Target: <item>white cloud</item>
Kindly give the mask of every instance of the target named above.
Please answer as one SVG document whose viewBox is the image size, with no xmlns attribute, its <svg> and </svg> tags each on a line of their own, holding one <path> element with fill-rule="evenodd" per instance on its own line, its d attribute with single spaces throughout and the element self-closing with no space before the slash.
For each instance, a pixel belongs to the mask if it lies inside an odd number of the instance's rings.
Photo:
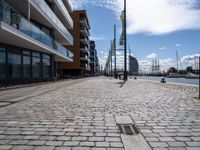
<svg viewBox="0 0 200 150">
<path fill-rule="evenodd" d="M 104 67 L 106 63 L 106 58 L 103 58 L 99 57 L 99 64 L 103 66 Z"/>
<path fill-rule="evenodd" d="M 181 44 L 176 44 L 176 47 L 181 47 L 183 45 Z"/>
<path fill-rule="evenodd" d="M 100 51 L 101 54 L 105 53 L 103 52 L 105 51 Z"/>
<path fill-rule="evenodd" d="M 166 59 L 159 59 L 159 62 L 161 71 L 168 71 L 170 67 L 174 66 L 173 60 L 172 58 L 168 58 Z M 139 64 L 140 68 L 143 72 L 151 72 L 152 62 L 153 61 L 149 60 L 143 59 L 145 60 L 139 60 Z"/>
<path fill-rule="evenodd" d="M 146 57 L 150 59 L 158 57 L 157 56 L 157 54 L 153 53 L 150 54 L 146 56 Z"/>
<path fill-rule="evenodd" d="M 157 35 L 170 33 L 176 31 L 188 29 L 200 29 L 200 10 L 196 7 L 200 0 L 127 0 L 127 24 L 128 28 L 127 31 L 129 34 L 142 33 L 153 34 Z M 87 5 L 92 5 L 94 6 L 107 8 L 115 12 L 118 18 L 119 18 L 121 12 L 123 8 L 123 0 L 72 0 L 75 8 L 80 8 L 87 7 Z"/>
<path fill-rule="evenodd" d="M 167 48 L 165 47 L 162 47 L 158 49 L 162 50 L 165 50 Z"/>
<path fill-rule="evenodd" d="M 183 56 L 180 60 L 181 65 L 183 68 L 184 69 L 189 66 L 192 66 L 193 68 L 193 69 L 198 67 L 198 65 L 200 54 L 194 54 L 190 55 L 187 55 Z"/>
<path fill-rule="evenodd" d="M 173 59 L 172 58 L 169 58 L 165 59 L 160 59 L 159 61 L 161 66 L 172 66 L 173 64 Z"/>
<path fill-rule="evenodd" d="M 103 36 L 105 35 L 100 35 L 98 36 L 92 36 L 91 35 L 90 40 L 98 41 L 107 40 L 107 37 Z"/>
<path fill-rule="evenodd" d="M 172 58 L 168 58 L 166 59 L 160 59 L 159 61 L 161 69 L 161 71 L 168 71 L 170 68 L 175 66 L 173 62 L 173 59 Z"/>
</svg>

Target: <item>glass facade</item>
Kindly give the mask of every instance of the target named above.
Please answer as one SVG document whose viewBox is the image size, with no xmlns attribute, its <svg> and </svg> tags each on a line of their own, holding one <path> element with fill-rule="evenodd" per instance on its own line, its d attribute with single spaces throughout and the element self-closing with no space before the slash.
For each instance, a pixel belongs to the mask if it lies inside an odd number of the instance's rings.
<svg viewBox="0 0 200 150">
<path fill-rule="evenodd" d="M 8 24 L 12 23 L 11 22 L 11 10 L 9 6 L 7 5 L 2 5 L 1 7 L 2 11 L 1 9 L 3 15 L 2 16 L 2 21 L 3 21 Z"/>
<path fill-rule="evenodd" d="M 30 51 L 23 51 L 23 77 L 26 78 L 30 78 L 31 76 L 31 55 Z"/>
<path fill-rule="evenodd" d="M 48 54 L 34 51 L 16 47 L 4 45 L 4 44 L 0 45 L 0 80 L 3 81 L 21 81 L 25 79 L 26 80 L 41 80 L 45 79 L 46 80 L 50 79 L 53 75 L 54 68 L 53 70 L 52 65 L 52 60 L 53 58 Z"/>
<path fill-rule="evenodd" d="M 0 5 L 1 11 L 0 9 L 1 16 L 0 20 L 9 25 L 10 25 L 16 29 L 33 38 L 44 44 L 53 49 L 59 53 L 66 57 L 72 57 L 67 54 L 74 55 L 70 52 L 68 53 L 69 49 L 68 51 L 61 43 L 57 41 L 51 36 L 50 31 L 46 28 L 41 26 L 39 27 L 33 23 L 28 20 L 10 7 L 9 5 L 2 1 L 0 1 Z M 39 0 L 38 3 L 46 3 L 43 1 Z M 57 23 L 56 25 L 58 25 Z"/>
<path fill-rule="evenodd" d="M 8 77 L 13 79 L 18 78 L 22 77 L 21 76 L 21 57 L 20 53 L 19 53 L 12 51 L 8 51 Z"/>
<path fill-rule="evenodd" d="M 1 47 L 0 48 L 0 79 L 4 79 L 6 76 L 6 53 L 5 48 Z"/>
<path fill-rule="evenodd" d="M 46 0 L 33 0 L 42 11 L 47 15 L 49 19 L 53 21 L 53 22 L 60 30 L 68 39 L 71 44 L 73 44 L 73 38 L 72 36 L 61 22 L 54 13 L 49 6 L 45 1 Z"/>
<path fill-rule="evenodd" d="M 50 60 L 50 56 L 45 54 L 42 55 L 43 59 L 42 61 L 43 65 L 42 64 L 43 72 L 43 78 L 49 78 L 50 76 L 50 62 L 51 64 Z"/>
<path fill-rule="evenodd" d="M 40 78 L 41 76 L 41 57 L 40 53 L 34 52 L 32 54 L 32 74 L 33 78 Z"/>
</svg>

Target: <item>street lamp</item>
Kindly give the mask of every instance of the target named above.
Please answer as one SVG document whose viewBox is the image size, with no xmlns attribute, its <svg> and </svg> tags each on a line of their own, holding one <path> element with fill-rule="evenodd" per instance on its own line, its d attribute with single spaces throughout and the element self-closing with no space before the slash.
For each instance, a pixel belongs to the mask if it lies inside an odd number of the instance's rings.
<svg viewBox="0 0 200 150">
<path fill-rule="evenodd" d="M 127 81 L 128 80 L 127 73 L 127 42 L 126 27 L 126 0 L 124 0 L 124 81 Z"/>
</svg>

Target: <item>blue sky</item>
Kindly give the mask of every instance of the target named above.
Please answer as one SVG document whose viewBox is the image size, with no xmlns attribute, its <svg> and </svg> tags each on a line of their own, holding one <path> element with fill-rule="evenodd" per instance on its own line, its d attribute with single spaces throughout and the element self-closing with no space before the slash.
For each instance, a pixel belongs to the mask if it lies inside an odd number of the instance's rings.
<svg viewBox="0 0 200 150">
<path fill-rule="evenodd" d="M 149 0 L 127 0 L 127 9 L 128 23 L 127 27 L 128 33 L 128 44 L 131 49 L 133 54 L 139 61 L 141 70 L 149 70 L 148 66 L 151 65 L 152 59 L 156 58 L 160 60 L 162 70 L 167 70 L 171 66 L 175 66 L 176 62 L 176 50 L 178 50 L 180 61 L 183 66 L 183 68 L 187 66 L 194 65 L 195 60 L 200 53 L 200 10 L 199 6 L 200 2 L 199 0 L 155 0 L 150 2 Z M 74 9 L 85 9 L 87 10 L 91 27 L 91 39 L 96 40 L 96 47 L 98 51 L 98 55 L 100 59 L 100 63 L 104 65 L 107 57 L 106 57 L 110 46 L 110 42 L 113 38 L 113 27 L 115 23 L 117 27 L 117 36 L 118 42 L 121 32 L 121 23 L 119 18 L 123 5 L 123 0 L 73 0 Z M 118 51 L 118 67 L 123 66 L 123 53 Z"/>
</svg>

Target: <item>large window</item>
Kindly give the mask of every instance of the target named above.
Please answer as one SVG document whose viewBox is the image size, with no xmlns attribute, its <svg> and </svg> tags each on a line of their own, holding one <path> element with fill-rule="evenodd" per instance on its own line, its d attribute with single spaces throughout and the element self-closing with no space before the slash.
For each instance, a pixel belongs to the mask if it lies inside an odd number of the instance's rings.
<svg viewBox="0 0 200 150">
<path fill-rule="evenodd" d="M 4 48 L 0 47 L 0 79 L 7 77 L 6 76 L 6 53 Z"/>
<path fill-rule="evenodd" d="M 49 78 L 50 76 L 50 56 L 46 54 L 43 54 L 43 62 L 42 60 L 43 64 L 42 68 L 43 66 L 43 77 L 45 78 Z"/>
<path fill-rule="evenodd" d="M 41 60 L 40 53 L 33 52 L 32 55 L 32 74 L 33 78 L 40 78 L 41 76 Z"/>
<path fill-rule="evenodd" d="M 20 53 L 16 53 L 11 51 L 11 53 L 9 50 L 8 55 L 8 74 L 10 78 L 20 78 L 21 76 L 21 57 Z"/>
<path fill-rule="evenodd" d="M 30 52 L 28 51 L 23 51 L 23 77 L 26 78 L 30 78 L 31 76 L 31 59 Z"/>
</svg>

